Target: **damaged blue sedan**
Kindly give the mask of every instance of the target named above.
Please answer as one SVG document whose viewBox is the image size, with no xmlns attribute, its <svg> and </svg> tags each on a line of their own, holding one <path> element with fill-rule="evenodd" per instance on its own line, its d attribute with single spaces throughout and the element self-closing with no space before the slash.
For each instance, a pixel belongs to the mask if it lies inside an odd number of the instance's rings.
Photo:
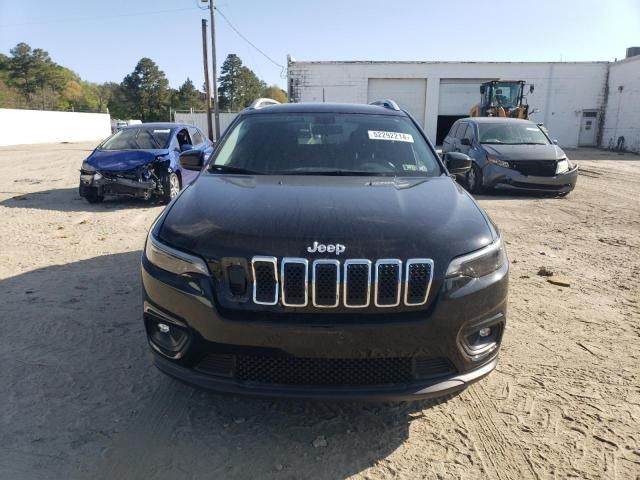
<svg viewBox="0 0 640 480">
<path fill-rule="evenodd" d="M 180 153 L 190 150 L 198 150 L 203 151 L 206 160 L 213 151 L 213 143 L 196 127 L 190 125 L 171 123 L 147 123 L 123 128 L 97 146 L 81 166 L 79 192 L 89 203 L 98 203 L 103 201 L 106 195 L 125 195 L 149 200 L 154 197 L 165 203 L 169 202 L 179 193 L 181 189 L 193 181 L 199 172 L 183 169 L 180 163 Z"/>
</svg>

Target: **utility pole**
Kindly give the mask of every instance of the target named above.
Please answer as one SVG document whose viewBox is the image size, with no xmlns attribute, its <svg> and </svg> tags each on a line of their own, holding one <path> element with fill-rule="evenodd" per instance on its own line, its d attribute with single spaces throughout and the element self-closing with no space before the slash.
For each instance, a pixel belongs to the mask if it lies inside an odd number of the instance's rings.
<svg viewBox="0 0 640 480">
<path fill-rule="evenodd" d="M 212 56 L 212 68 L 213 90 L 213 94 L 215 118 L 215 137 L 217 142 L 220 137 L 219 101 L 218 100 L 217 71 L 216 54 L 215 31 L 214 9 L 215 10 L 214 0 L 209 0 L 211 30 Z"/>
<path fill-rule="evenodd" d="M 211 93 L 209 77 L 207 45 L 207 39 L 206 35 L 207 31 L 207 20 L 202 18 L 202 29 L 203 57 L 206 97 L 207 118 L 208 132 L 208 136 L 210 140 L 214 141 L 213 134 L 211 111 Z"/>
</svg>

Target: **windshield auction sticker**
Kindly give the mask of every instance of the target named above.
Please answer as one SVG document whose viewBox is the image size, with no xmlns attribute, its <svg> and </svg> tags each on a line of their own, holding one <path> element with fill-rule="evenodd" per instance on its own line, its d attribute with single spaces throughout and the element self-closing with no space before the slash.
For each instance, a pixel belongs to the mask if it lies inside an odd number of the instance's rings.
<svg viewBox="0 0 640 480">
<path fill-rule="evenodd" d="M 373 131 L 369 130 L 368 135 L 369 139 L 374 140 L 399 141 L 413 143 L 414 141 L 413 136 L 409 134 L 399 132 L 379 131 Z"/>
</svg>

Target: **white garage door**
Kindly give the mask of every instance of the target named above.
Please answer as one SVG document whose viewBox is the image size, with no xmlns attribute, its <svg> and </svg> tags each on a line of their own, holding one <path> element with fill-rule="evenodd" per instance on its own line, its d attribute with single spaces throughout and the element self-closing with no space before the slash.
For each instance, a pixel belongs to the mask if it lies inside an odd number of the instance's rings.
<svg viewBox="0 0 640 480">
<path fill-rule="evenodd" d="M 400 107 L 410 112 L 421 126 L 424 126 L 426 91 L 426 79 L 380 79 L 370 78 L 368 82 L 368 102 L 384 99 L 392 99 L 397 102 Z"/>
<path fill-rule="evenodd" d="M 442 79 L 440 83 L 438 115 L 464 116 L 468 115 L 471 108 L 480 101 L 480 85 L 487 80 L 479 79 Z"/>
</svg>

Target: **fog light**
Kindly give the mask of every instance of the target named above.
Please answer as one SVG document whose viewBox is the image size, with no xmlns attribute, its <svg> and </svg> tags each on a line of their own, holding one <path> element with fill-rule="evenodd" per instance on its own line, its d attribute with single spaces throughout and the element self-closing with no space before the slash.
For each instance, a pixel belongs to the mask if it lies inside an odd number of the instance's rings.
<svg viewBox="0 0 640 480">
<path fill-rule="evenodd" d="M 467 325 L 460 331 L 458 339 L 459 344 L 463 351 L 475 361 L 479 361 L 489 355 L 499 346 L 504 328 L 504 315 L 500 313 L 491 318 L 473 322 Z"/>
<path fill-rule="evenodd" d="M 188 343 L 189 337 L 189 331 L 187 327 L 166 321 L 154 313 L 149 312 L 145 312 L 144 316 L 147 334 L 150 341 L 155 348 L 161 353 L 170 358 L 179 358 L 184 352 Z"/>
</svg>

